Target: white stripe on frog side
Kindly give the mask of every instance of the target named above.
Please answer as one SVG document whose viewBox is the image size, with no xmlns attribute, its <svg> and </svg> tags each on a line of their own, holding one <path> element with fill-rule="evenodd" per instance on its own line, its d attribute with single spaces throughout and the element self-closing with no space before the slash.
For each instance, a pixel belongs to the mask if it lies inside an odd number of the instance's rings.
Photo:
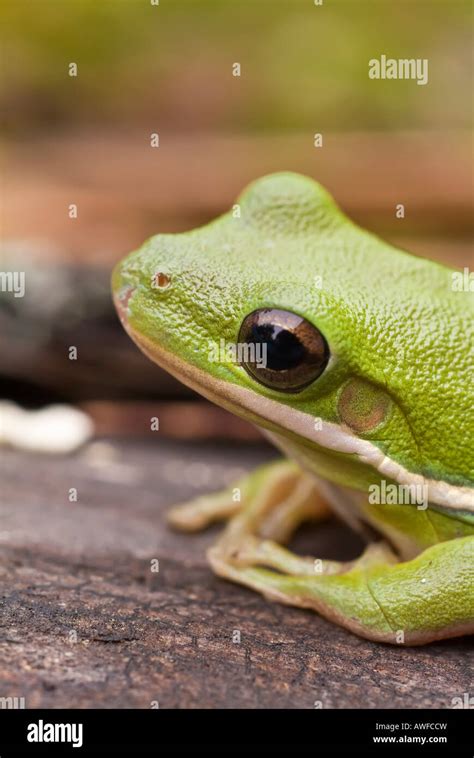
<svg viewBox="0 0 474 758">
<path fill-rule="evenodd" d="M 324 448 L 357 456 L 360 461 L 375 468 L 378 472 L 403 485 L 425 485 L 428 489 L 428 498 L 430 502 L 453 510 L 461 510 L 474 513 L 474 489 L 450 484 L 441 480 L 434 480 L 411 472 L 387 456 L 371 442 L 357 437 L 350 429 L 328 422 L 323 422 L 321 431 L 314 428 L 314 418 L 309 414 L 296 410 L 276 401 L 269 399 L 238 385 L 213 377 L 203 370 L 184 361 L 134 331 L 130 325 L 124 324 L 132 338 L 147 356 L 181 381 L 207 398 L 238 415 L 242 415 L 242 408 L 246 411 L 245 416 L 258 425 L 268 426 L 273 431 L 287 430 Z"/>
</svg>

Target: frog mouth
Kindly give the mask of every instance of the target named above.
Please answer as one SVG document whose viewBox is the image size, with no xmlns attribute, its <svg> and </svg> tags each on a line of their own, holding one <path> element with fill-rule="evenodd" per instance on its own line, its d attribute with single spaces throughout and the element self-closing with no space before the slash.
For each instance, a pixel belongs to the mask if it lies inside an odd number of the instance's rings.
<svg viewBox="0 0 474 758">
<path fill-rule="evenodd" d="M 417 485 L 427 488 L 430 503 L 452 511 L 474 513 L 474 489 L 468 487 L 453 485 L 441 480 L 430 479 L 410 471 L 389 457 L 372 442 L 358 437 L 348 428 L 329 422 L 324 422 L 321 429 L 315 429 L 314 420 L 311 415 L 281 404 L 271 399 L 260 396 L 239 385 L 209 376 L 205 371 L 181 359 L 134 330 L 127 319 L 123 318 L 122 322 L 128 334 L 145 355 L 179 380 L 211 401 L 240 416 L 245 408 L 245 416 L 258 426 L 274 431 L 284 430 L 311 441 L 322 448 L 355 456 L 363 463 L 377 470 L 382 476 L 402 485 Z"/>
<path fill-rule="evenodd" d="M 122 325 L 130 335 L 135 342 L 137 341 L 135 336 L 131 335 L 128 328 L 128 304 L 136 289 L 136 287 L 129 285 L 125 285 L 119 290 L 113 293 L 113 299 L 116 310 Z"/>
</svg>

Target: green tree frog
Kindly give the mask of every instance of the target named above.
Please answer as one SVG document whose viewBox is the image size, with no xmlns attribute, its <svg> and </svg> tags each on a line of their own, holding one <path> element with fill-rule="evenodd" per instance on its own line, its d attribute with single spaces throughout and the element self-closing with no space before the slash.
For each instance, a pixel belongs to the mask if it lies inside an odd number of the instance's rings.
<svg viewBox="0 0 474 758">
<path fill-rule="evenodd" d="M 222 518 L 228 524 L 207 556 L 216 574 L 261 592 L 268 599 L 313 610 L 362 637 L 383 642 L 414 645 L 474 632 L 474 472 L 473 293 L 452 287 L 453 271 L 442 265 L 410 255 L 358 227 L 343 214 L 326 190 L 312 179 L 288 171 L 260 178 L 247 188 L 230 211 L 204 227 L 184 233 L 156 235 L 117 265 L 112 276 L 116 308 L 126 331 L 147 356 L 202 395 L 259 426 L 285 457 L 254 471 L 227 489 L 172 508 L 170 524 L 192 532 Z M 321 521 L 333 511 L 366 538 L 366 547 L 358 559 L 345 562 L 296 555 L 284 546 L 302 521 Z"/>
</svg>

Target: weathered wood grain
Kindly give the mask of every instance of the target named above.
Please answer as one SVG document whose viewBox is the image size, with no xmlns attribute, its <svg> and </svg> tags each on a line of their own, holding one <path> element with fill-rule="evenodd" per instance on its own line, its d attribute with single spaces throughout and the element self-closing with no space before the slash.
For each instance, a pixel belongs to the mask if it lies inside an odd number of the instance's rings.
<svg viewBox="0 0 474 758">
<path fill-rule="evenodd" d="M 223 484 L 228 478 L 272 455 L 267 448 L 178 444 L 154 440 L 140 442 L 96 443 L 74 456 L 60 459 L 1 450 L 1 534 L 0 697 L 25 697 L 27 707 L 148 707 L 157 700 L 161 708 L 189 707 L 313 708 L 316 700 L 326 707 L 451 707 L 451 698 L 468 691 L 472 685 L 473 639 L 452 640 L 422 648 L 405 649 L 373 644 L 358 638 L 311 613 L 269 603 L 252 592 L 215 578 L 205 563 L 204 548 L 214 539 L 215 531 L 193 537 L 171 533 L 162 519 L 168 503 Z M 361 546 L 342 526 L 335 523 L 304 530 L 295 543 L 300 551 L 336 558 L 353 557 Z M 71 487 L 78 489 L 78 503 L 67 500 Z M 159 559 L 159 574 L 150 571 L 153 559 Z M 240 644 L 233 642 L 233 632 L 240 631 Z"/>
</svg>

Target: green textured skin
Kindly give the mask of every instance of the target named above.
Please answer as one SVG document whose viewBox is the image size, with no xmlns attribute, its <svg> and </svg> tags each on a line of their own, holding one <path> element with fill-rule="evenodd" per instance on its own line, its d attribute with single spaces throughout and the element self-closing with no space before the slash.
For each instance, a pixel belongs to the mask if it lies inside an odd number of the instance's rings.
<svg viewBox="0 0 474 758">
<path fill-rule="evenodd" d="M 350 377 L 361 377 L 390 396 L 394 404 L 388 422 L 370 433 L 361 434 L 409 470 L 459 485 L 474 486 L 474 386 L 472 375 L 474 332 L 474 300 L 471 293 L 451 291 L 451 269 L 404 253 L 354 225 L 340 211 L 325 190 L 313 180 L 289 173 L 267 176 L 255 182 L 240 196 L 241 219 L 228 213 L 203 228 L 182 234 L 154 236 L 116 269 L 115 288 L 125 284 L 137 287 L 129 302 L 130 325 L 175 354 L 215 375 L 323 419 L 338 422 L 336 394 Z M 334 361 L 318 381 L 296 395 L 287 395 L 256 384 L 240 366 L 208 362 L 209 342 L 221 339 L 235 343 L 243 317 L 261 306 L 293 310 L 310 321 L 326 336 Z M 172 275 L 172 286 L 164 291 L 153 289 L 149 282 L 158 270 Z M 323 277 L 321 290 L 313 283 L 317 276 Z"/>
<path fill-rule="evenodd" d="M 369 394 L 388 400 L 389 412 L 375 430 L 357 433 L 411 472 L 456 485 L 474 487 L 474 384 L 472 379 L 474 299 L 472 293 L 452 291 L 452 270 L 399 250 L 356 226 L 343 215 L 327 192 L 313 180 L 289 172 L 257 179 L 239 198 L 240 218 L 228 213 L 204 227 L 183 234 L 154 236 L 115 268 L 112 285 L 117 298 L 127 297 L 127 320 L 133 331 L 210 375 L 337 425 L 342 422 L 338 401 L 343 387 L 353 378 L 363 380 Z M 468 513 L 423 512 L 406 506 L 372 508 L 373 517 L 410 536 L 421 551 L 441 541 L 428 586 L 423 585 L 419 605 L 414 594 L 419 568 L 411 562 L 375 571 L 371 580 L 381 606 L 399 610 L 404 623 L 393 620 L 395 628 L 427 630 L 457 624 L 474 617 L 472 578 L 473 544 L 474 518 Z M 268 389 L 251 378 L 243 368 L 232 363 L 214 363 L 209 360 L 209 343 L 235 343 L 243 319 L 252 311 L 262 307 L 288 309 L 308 319 L 327 337 L 332 359 L 322 376 L 302 391 L 292 395 Z M 314 468 L 328 479 L 364 491 L 380 474 L 351 456 L 320 449 L 308 441 L 274 427 L 313 462 Z M 322 592 L 326 584 L 334 606 L 344 596 L 340 614 L 351 614 L 354 602 L 363 617 L 378 617 L 361 576 L 356 574 L 318 579 L 312 591 Z M 172 277 L 167 290 L 150 286 L 157 271 Z M 407 604 L 395 588 L 398 581 L 416 602 Z M 431 615 L 426 605 L 432 585 L 436 598 Z M 454 590 L 453 579 L 460 580 L 461 591 Z M 385 618 L 379 630 L 391 625 Z M 247 418 L 245 407 L 237 411 Z M 446 608 L 439 616 L 438 606 Z"/>
</svg>

